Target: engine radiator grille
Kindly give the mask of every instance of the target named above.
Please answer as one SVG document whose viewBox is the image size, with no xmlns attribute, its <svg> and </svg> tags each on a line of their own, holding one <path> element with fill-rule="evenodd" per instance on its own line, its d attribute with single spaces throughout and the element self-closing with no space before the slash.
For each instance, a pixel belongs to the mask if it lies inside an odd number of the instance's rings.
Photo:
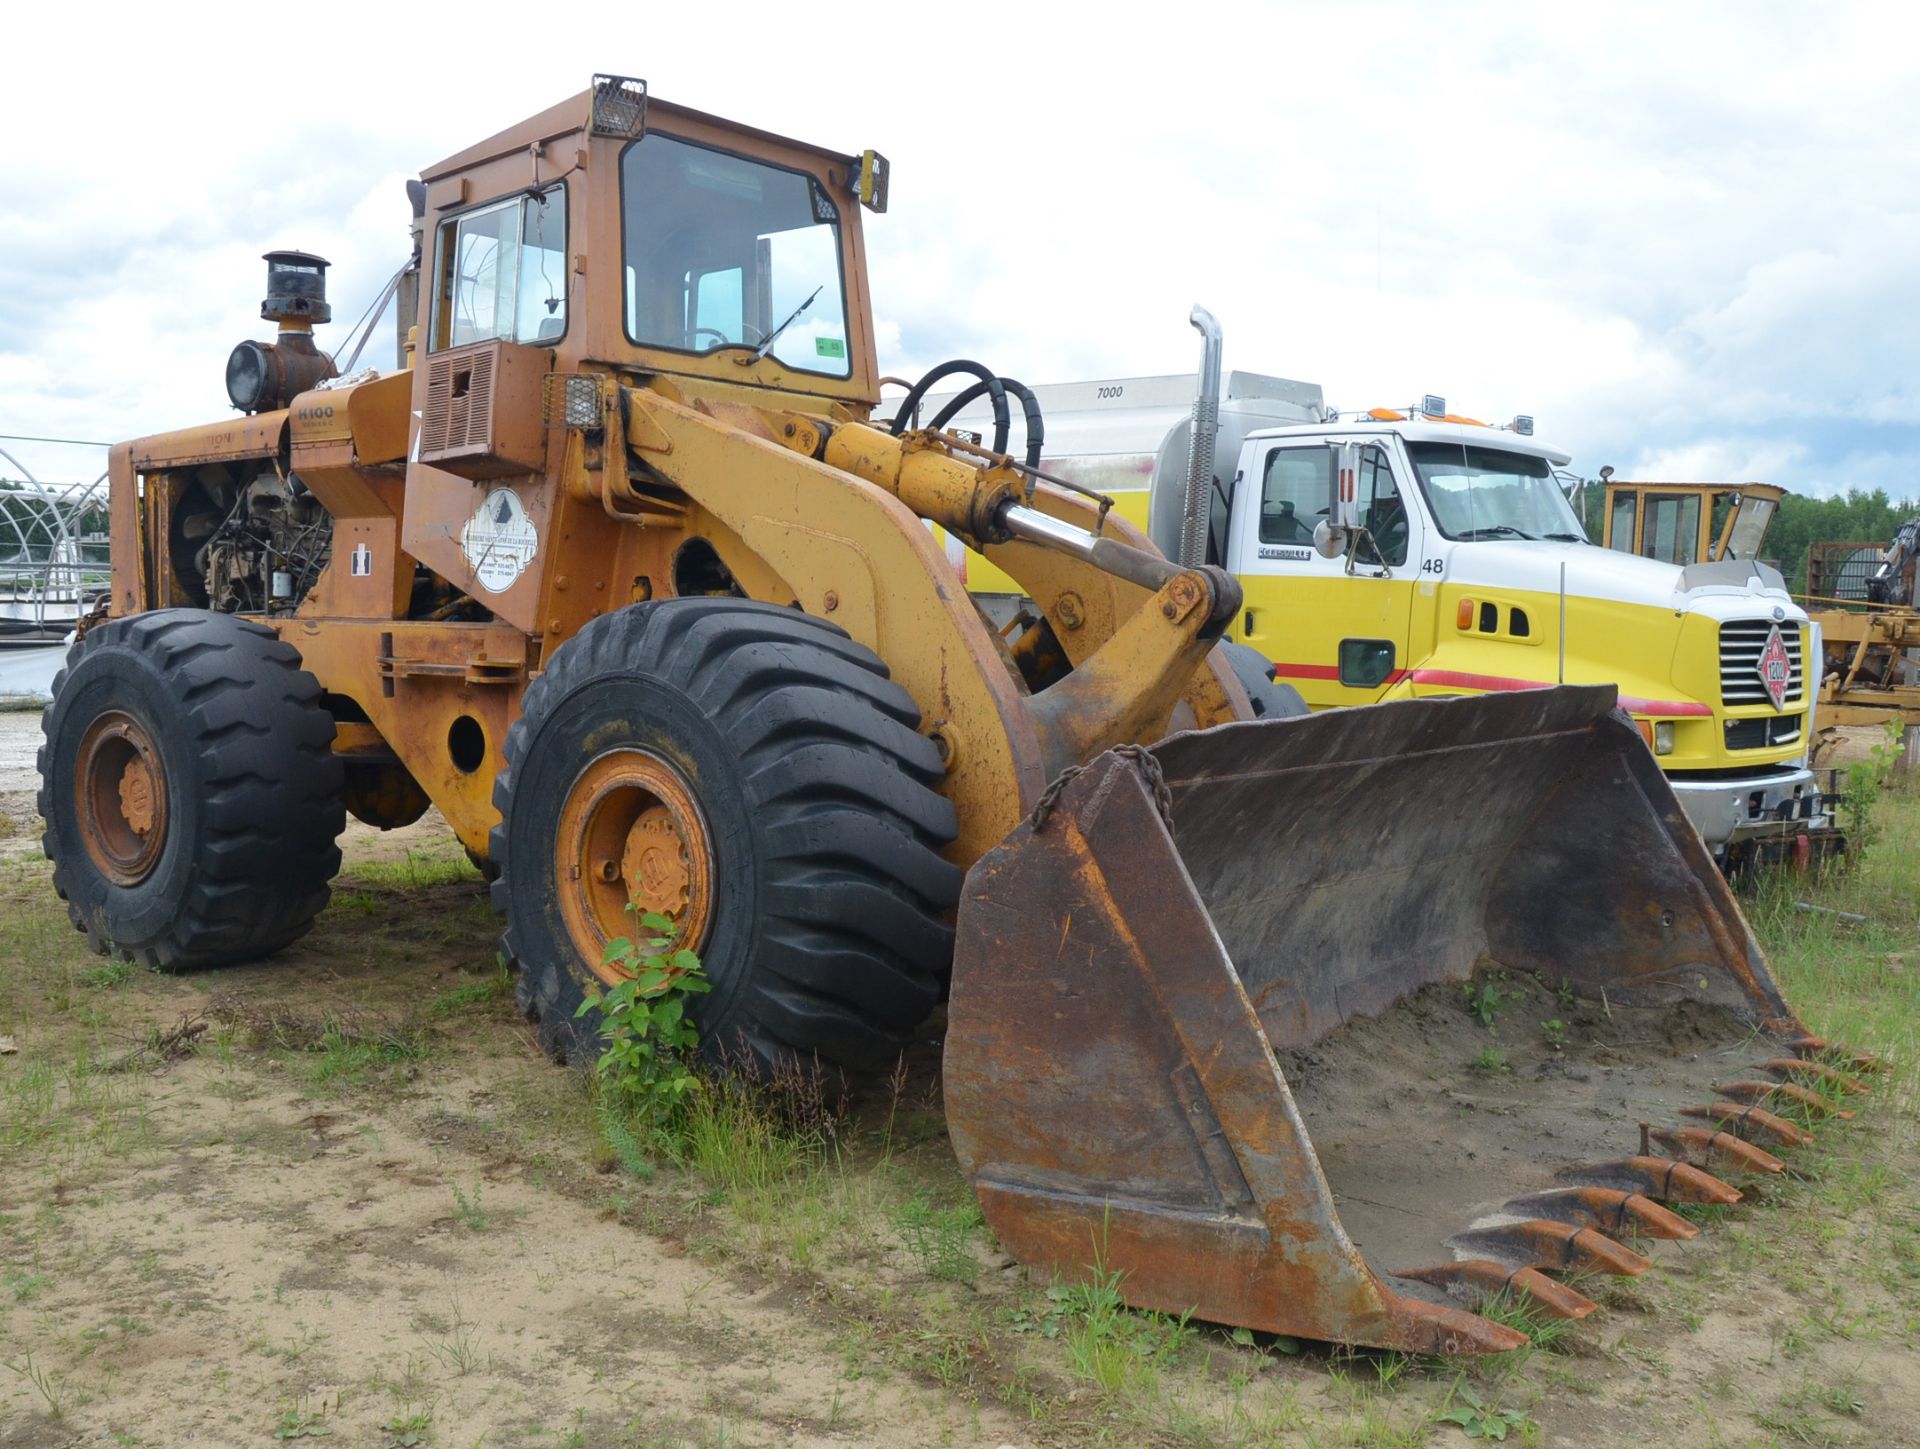
<svg viewBox="0 0 1920 1449">
<path fill-rule="evenodd" d="M 1805 685 L 1801 627 L 1794 623 L 1777 624 L 1769 619 L 1724 621 L 1719 636 L 1721 695 L 1724 706 L 1774 705 L 1761 674 L 1760 662 L 1773 629 L 1778 628 L 1787 656 L 1789 669 L 1787 689 L 1781 708 L 1789 708 L 1803 702 Z"/>
</svg>

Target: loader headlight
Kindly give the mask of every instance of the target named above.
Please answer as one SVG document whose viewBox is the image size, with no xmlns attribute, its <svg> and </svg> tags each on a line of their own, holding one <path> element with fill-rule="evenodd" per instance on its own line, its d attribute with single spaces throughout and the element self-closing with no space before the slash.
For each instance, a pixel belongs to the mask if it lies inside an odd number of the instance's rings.
<svg viewBox="0 0 1920 1449">
<path fill-rule="evenodd" d="M 1653 750 L 1658 757 L 1671 754 L 1674 748 L 1675 728 L 1673 721 L 1656 721 L 1653 727 Z"/>
</svg>

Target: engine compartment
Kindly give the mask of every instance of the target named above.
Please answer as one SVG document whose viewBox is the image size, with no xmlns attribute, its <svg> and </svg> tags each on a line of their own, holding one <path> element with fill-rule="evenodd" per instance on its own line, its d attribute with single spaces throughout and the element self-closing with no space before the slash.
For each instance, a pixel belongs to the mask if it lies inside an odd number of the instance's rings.
<svg viewBox="0 0 1920 1449">
<path fill-rule="evenodd" d="M 200 606 L 223 612 L 261 613 L 294 609 L 304 598 L 330 559 L 334 519 L 293 472 L 268 459 L 252 464 L 209 464 L 195 470 L 170 509 L 169 553 L 173 571 L 187 597 Z"/>
</svg>

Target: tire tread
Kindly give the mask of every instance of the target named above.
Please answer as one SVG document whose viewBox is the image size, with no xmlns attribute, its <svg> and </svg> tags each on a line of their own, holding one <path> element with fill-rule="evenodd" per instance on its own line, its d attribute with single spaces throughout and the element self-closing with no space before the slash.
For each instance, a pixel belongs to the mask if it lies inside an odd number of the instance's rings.
<svg viewBox="0 0 1920 1449">
<path fill-rule="evenodd" d="M 879 659 L 835 626 L 794 610 L 735 599 L 682 599 L 638 605 L 595 619 L 561 649 L 527 692 L 521 718 L 511 727 L 492 798 L 501 815 L 488 851 L 501 870 L 491 899 L 507 920 L 500 952 L 519 972 L 517 997 L 546 1051 L 558 1060 L 589 1061 L 599 1052 L 593 1019 L 573 1017 L 583 992 L 567 961 L 527 958 L 511 918 L 515 869 L 508 840 L 518 771 L 545 720 L 575 691 L 614 676 L 647 677 L 673 686 L 701 708 L 736 758 L 767 872 L 758 945 L 729 1022 L 731 1040 L 703 1040 L 710 1057 L 743 1053 L 761 1065 L 822 1058 L 861 1072 L 888 1068 L 943 993 L 952 951 L 951 914 L 963 874 L 940 854 L 958 833 L 952 804 L 934 791 L 942 773 L 937 749 L 918 729 L 920 712 Z"/>
</svg>

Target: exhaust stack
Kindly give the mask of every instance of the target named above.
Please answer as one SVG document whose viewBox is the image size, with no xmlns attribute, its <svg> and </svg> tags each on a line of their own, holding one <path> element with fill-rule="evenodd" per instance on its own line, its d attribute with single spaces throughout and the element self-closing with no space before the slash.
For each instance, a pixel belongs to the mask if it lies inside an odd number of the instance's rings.
<svg viewBox="0 0 1920 1449">
<path fill-rule="evenodd" d="M 1198 387 L 1191 423 L 1188 465 L 1183 504 L 1178 561 L 1183 568 L 1193 568 L 1205 563 L 1209 496 L 1213 473 L 1221 392 L 1222 334 L 1219 324 L 1207 309 L 1196 304 L 1190 315 L 1190 322 L 1203 336 L 1203 348 Z"/>
</svg>

